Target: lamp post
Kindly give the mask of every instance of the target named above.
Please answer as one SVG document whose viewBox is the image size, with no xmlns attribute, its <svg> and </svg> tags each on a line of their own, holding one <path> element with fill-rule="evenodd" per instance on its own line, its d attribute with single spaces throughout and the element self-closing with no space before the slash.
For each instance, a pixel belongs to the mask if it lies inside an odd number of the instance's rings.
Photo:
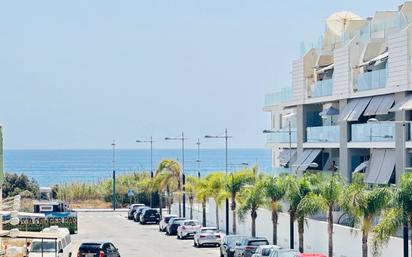
<svg viewBox="0 0 412 257">
<path fill-rule="evenodd" d="M 227 180 L 228 172 L 228 138 L 231 138 L 231 136 L 228 136 L 228 131 L 226 127 L 224 135 L 205 135 L 205 138 L 212 138 L 225 139 L 225 168 L 226 178 Z M 229 235 L 229 200 L 227 196 L 225 200 L 226 214 L 226 234 Z"/>
<path fill-rule="evenodd" d="M 113 184 L 112 201 L 113 212 L 114 211 L 116 210 L 116 180 L 115 163 L 115 140 L 113 140 L 112 147 L 113 147 L 112 158 L 112 162 L 113 168 L 112 172 Z"/>
<path fill-rule="evenodd" d="M 136 140 L 136 143 L 150 143 L 150 175 L 152 181 L 154 176 L 153 165 L 153 143 L 156 141 L 153 141 L 153 137 L 151 135 L 150 140 Z M 153 192 L 151 192 L 150 199 L 150 207 L 153 208 Z"/>
<path fill-rule="evenodd" d="M 201 143 L 199 138 L 197 142 L 196 141 L 197 149 L 197 158 L 196 163 L 197 161 L 197 167 L 198 171 L 197 174 L 199 179 L 200 177 L 200 162 L 201 164 L 200 155 L 200 145 Z"/>
<path fill-rule="evenodd" d="M 188 139 L 184 137 L 184 132 L 182 132 L 180 137 L 165 137 L 166 142 L 167 141 L 172 140 L 177 140 L 181 141 L 182 159 L 182 188 L 181 188 L 183 192 L 182 197 L 183 210 L 182 215 L 184 217 L 186 217 L 186 205 L 185 186 L 185 179 L 184 162 L 185 162 L 184 155 L 184 142 Z"/>
</svg>

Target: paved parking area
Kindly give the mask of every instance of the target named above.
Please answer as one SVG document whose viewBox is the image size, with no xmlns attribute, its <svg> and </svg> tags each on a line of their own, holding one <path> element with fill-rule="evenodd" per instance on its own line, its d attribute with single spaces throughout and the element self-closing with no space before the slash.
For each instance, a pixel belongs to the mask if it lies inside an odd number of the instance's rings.
<svg viewBox="0 0 412 257">
<path fill-rule="evenodd" d="M 73 236 L 73 243 L 71 248 L 67 252 L 72 252 L 72 257 L 76 256 L 78 247 L 81 242 L 88 241 L 94 241 L 109 240 L 118 248 L 122 257 L 150 256 L 151 257 L 193 257 L 219 257 L 219 248 L 193 248 L 193 240 L 177 240 L 175 236 L 167 236 L 163 233 L 159 232 L 157 225 L 141 225 L 127 219 L 126 212 L 78 212 L 79 229 L 78 234 Z"/>
</svg>

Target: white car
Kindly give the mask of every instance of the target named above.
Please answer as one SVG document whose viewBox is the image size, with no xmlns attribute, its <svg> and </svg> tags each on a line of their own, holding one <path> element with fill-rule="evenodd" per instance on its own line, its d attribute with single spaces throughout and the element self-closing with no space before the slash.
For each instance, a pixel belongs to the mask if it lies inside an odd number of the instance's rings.
<svg viewBox="0 0 412 257">
<path fill-rule="evenodd" d="M 299 253 L 298 251 L 291 249 L 272 249 L 270 253 L 269 257 L 296 257 Z"/>
<path fill-rule="evenodd" d="M 203 227 L 199 229 L 195 232 L 194 239 L 194 246 L 196 247 L 200 247 L 204 245 L 211 245 L 220 246 L 221 238 L 221 236 L 219 232 L 216 227 Z"/>
<path fill-rule="evenodd" d="M 200 222 L 196 220 L 185 220 L 182 225 L 179 226 L 177 230 L 177 238 L 179 239 L 183 239 L 189 236 L 194 236 L 195 232 L 201 228 Z"/>
<path fill-rule="evenodd" d="M 71 243 L 71 236 L 67 228 L 60 228 L 56 226 L 51 226 L 51 227 L 43 229 L 43 232 L 55 233 L 59 236 L 57 240 L 43 239 L 34 239 L 31 244 L 29 251 L 29 257 L 62 257 L 67 248 Z"/>
<path fill-rule="evenodd" d="M 163 217 L 162 217 L 160 222 L 159 223 L 159 231 L 164 232 L 166 231 L 166 228 L 170 219 L 173 218 L 177 217 L 177 215 L 173 215 L 169 214 L 170 215 L 163 215 Z"/>
<path fill-rule="evenodd" d="M 256 250 L 256 252 L 251 256 L 254 257 L 260 257 L 269 256 L 272 250 L 277 250 L 282 248 L 276 245 L 260 245 Z"/>
</svg>

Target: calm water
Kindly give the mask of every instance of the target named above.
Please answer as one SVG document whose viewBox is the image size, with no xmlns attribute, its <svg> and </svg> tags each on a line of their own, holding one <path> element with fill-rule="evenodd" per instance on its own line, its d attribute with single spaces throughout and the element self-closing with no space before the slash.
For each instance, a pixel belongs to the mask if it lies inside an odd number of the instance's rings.
<svg viewBox="0 0 412 257">
<path fill-rule="evenodd" d="M 96 182 L 111 177 L 112 171 L 112 150 L 4 150 L 5 172 L 25 173 L 30 177 L 34 178 L 43 186 L 51 185 L 64 182 L 79 181 Z M 258 164 L 261 170 L 269 171 L 271 164 L 271 154 L 269 149 L 230 149 L 228 158 L 229 160 L 229 172 L 241 168 L 241 163 L 247 163 L 250 165 Z M 136 171 L 145 171 L 150 170 L 150 151 L 142 149 L 137 149 L 131 150 L 121 149 L 116 151 L 116 170 L 117 174 L 128 173 Z M 224 149 L 205 149 L 200 151 L 200 158 L 201 162 L 200 169 L 202 175 L 212 171 L 224 170 L 225 160 L 225 154 Z M 197 174 L 197 149 L 187 149 L 185 152 L 185 168 L 186 174 Z M 181 151 L 178 149 L 173 149 L 161 150 L 157 149 L 153 151 L 154 165 L 155 167 L 161 159 L 168 158 L 181 159 Z"/>
</svg>

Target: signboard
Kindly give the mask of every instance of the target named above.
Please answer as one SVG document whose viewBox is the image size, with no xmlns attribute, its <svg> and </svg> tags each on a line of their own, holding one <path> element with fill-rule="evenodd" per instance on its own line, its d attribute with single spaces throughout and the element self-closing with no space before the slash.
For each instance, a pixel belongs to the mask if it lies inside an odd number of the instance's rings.
<svg viewBox="0 0 412 257">
<path fill-rule="evenodd" d="M 53 212 L 45 215 L 43 214 L 29 213 L 19 214 L 20 223 L 16 226 L 12 226 L 11 224 L 3 224 L 4 229 L 9 230 L 13 228 L 17 228 L 21 231 L 32 231 L 39 232 L 48 227 L 52 226 L 56 226 L 64 228 L 68 228 L 71 234 L 77 233 L 77 212 Z M 4 215 L 2 220 L 6 220 L 10 219 L 10 215 Z"/>
<path fill-rule="evenodd" d="M 134 195 L 134 191 L 131 189 L 129 189 L 127 193 L 128 197 L 133 197 Z"/>
</svg>

